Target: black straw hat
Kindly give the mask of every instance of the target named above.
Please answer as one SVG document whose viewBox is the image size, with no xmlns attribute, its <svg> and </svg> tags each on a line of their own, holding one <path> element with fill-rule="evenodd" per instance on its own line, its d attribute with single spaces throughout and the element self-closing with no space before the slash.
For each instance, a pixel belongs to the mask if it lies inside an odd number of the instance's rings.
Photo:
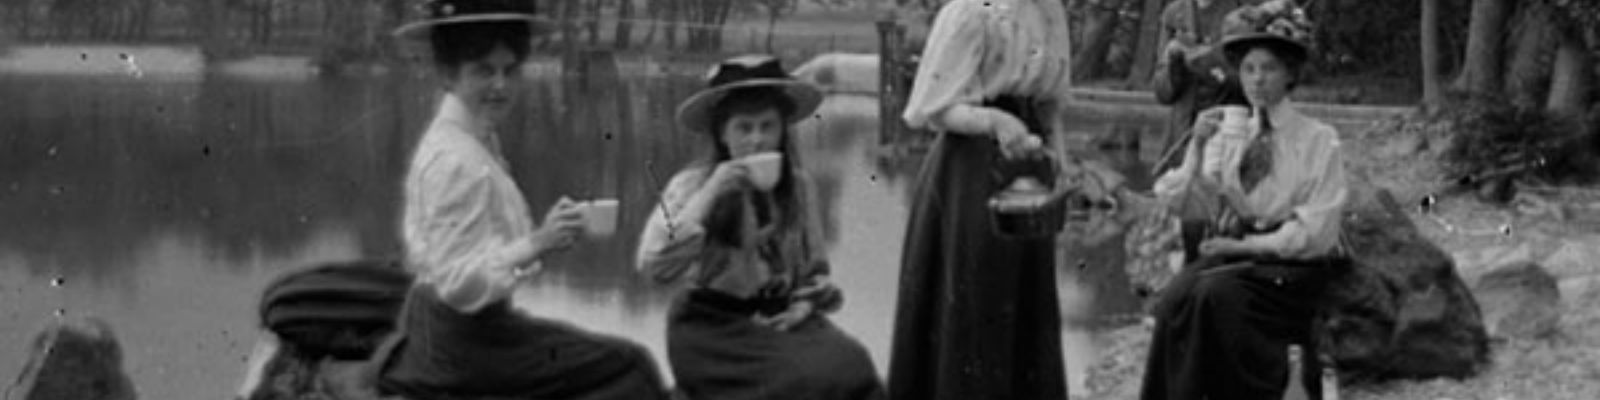
<svg viewBox="0 0 1600 400">
<path fill-rule="evenodd" d="M 773 88 L 790 100 L 796 108 L 785 123 L 793 124 L 812 115 L 821 103 L 823 93 L 815 86 L 797 79 L 786 72 L 778 59 L 769 55 L 747 55 L 728 59 L 712 67 L 707 75 L 707 87 L 688 98 L 678 107 L 677 120 L 681 126 L 694 131 L 710 131 L 712 110 L 726 97 L 735 90 L 749 88 Z"/>
<path fill-rule="evenodd" d="M 536 7 L 533 1 L 525 0 L 430 0 L 419 6 L 426 17 L 422 20 L 406 24 L 392 31 L 395 36 L 405 39 L 426 42 L 434 27 L 446 25 L 481 23 L 514 22 L 524 22 L 528 24 L 532 35 L 536 36 L 551 32 L 555 25 L 548 20 L 538 16 Z"/>
</svg>

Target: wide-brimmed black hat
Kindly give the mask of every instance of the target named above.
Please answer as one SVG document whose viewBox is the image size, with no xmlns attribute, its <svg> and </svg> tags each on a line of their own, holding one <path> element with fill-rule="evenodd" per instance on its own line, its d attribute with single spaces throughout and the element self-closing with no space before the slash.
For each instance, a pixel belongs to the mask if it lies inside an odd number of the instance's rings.
<svg viewBox="0 0 1600 400">
<path fill-rule="evenodd" d="M 815 86 L 797 79 L 786 72 L 777 58 L 769 55 L 747 55 L 732 58 L 721 62 L 711 68 L 706 77 L 708 87 L 696 93 L 681 103 L 677 111 L 677 120 L 681 126 L 694 131 L 710 131 L 712 111 L 725 98 L 736 90 L 750 88 L 773 88 L 792 102 L 795 108 L 786 123 L 792 124 L 810 116 L 822 102 L 822 92 Z"/>
<path fill-rule="evenodd" d="M 419 6 L 426 17 L 422 20 L 406 24 L 394 30 L 393 35 L 408 40 L 427 42 L 433 28 L 446 25 L 481 23 L 526 22 L 533 37 L 553 31 L 555 24 L 548 20 L 539 16 L 534 2 L 526 0 L 429 0 Z"/>
<path fill-rule="evenodd" d="M 1221 47 L 1230 64 L 1238 65 L 1248 49 L 1260 46 L 1271 47 L 1278 55 L 1302 62 L 1308 60 L 1311 52 L 1310 43 L 1313 26 L 1302 9 L 1290 0 L 1273 0 L 1254 6 L 1244 6 L 1229 13 L 1225 16 L 1222 28 L 1223 38 Z"/>
</svg>

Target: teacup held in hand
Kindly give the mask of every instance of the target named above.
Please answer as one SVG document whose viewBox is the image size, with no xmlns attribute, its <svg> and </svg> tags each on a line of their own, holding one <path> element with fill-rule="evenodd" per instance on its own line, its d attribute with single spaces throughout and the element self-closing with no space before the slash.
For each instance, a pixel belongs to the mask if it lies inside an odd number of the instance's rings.
<svg viewBox="0 0 1600 400">
<path fill-rule="evenodd" d="M 743 157 L 737 161 L 748 167 L 750 181 L 756 188 L 764 191 L 771 190 L 778 182 L 781 175 L 783 164 L 783 155 L 778 152 L 763 152 Z"/>
<path fill-rule="evenodd" d="M 585 224 L 585 232 L 587 236 L 598 238 L 606 238 L 615 233 L 618 221 L 618 215 L 619 201 L 615 199 L 599 199 L 581 203 Z"/>
</svg>

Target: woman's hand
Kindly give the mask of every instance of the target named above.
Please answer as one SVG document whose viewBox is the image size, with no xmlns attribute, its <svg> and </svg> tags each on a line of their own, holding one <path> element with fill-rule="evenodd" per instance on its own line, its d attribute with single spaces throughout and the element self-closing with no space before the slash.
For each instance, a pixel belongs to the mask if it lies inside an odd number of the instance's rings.
<svg viewBox="0 0 1600 400">
<path fill-rule="evenodd" d="M 1190 143 L 1191 146 L 1198 146 L 1202 145 L 1213 136 L 1219 129 L 1221 123 L 1224 118 L 1224 113 L 1222 107 L 1213 107 L 1202 111 L 1196 116 L 1192 131 L 1193 132 Z"/>
<path fill-rule="evenodd" d="M 783 312 L 772 316 L 756 315 L 751 318 L 756 324 L 774 329 L 781 332 L 787 331 L 803 322 L 813 314 L 815 310 L 814 306 L 810 301 L 804 300 L 801 300 L 791 303 L 789 308 Z"/>
<path fill-rule="evenodd" d="M 1192 35 L 1184 34 L 1178 37 L 1175 37 L 1167 42 L 1163 49 L 1163 54 L 1168 60 L 1172 60 L 1180 62 L 1186 60 L 1191 52 L 1191 46 L 1187 43 L 1193 43 Z M 1189 41 L 1185 41 L 1186 38 L 1191 38 Z"/>
<path fill-rule="evenodd" d="M 732 160 L 728 160 L 720 163 L 715 167 L 705 186 L 708 189 L 716 191 L 712 193 L 724 193 L 747 187 L 751 185 L 750 178 L 750 172 L 748 166 L 743 163 Z"/>
<path fill-rule="evenodd" d="M 1202 255 L 1211 256 L 1246 256 L 1259 255 L 1267 253 L 1266 249 L 1262 249 L 1246 241 L 1228 238 L 1214 238 L 1206 240 L 1200 244 L 1199 251 Z"/>
<path fill-rule="evenodd" d="M 1032 134 L 1024 123 L 1016 117 L 1008 113 L 996 110 L 990 114 L 990 121 L 995 139 L 1005 159 L 1017 159 L 1035 155 L 1043 150 L 1043 141 L 1037 136 Z"/>
<path fill-rule="evenodd" d="M 584 231 L 585 222 L 582 207 L 576 202 L 566 197 L 562 197 L 547 212 L 542 225 L 534 231 L 532 236 L 535 258 L 539 258 L 566 250 L 573 246 Z"/>
</svg>

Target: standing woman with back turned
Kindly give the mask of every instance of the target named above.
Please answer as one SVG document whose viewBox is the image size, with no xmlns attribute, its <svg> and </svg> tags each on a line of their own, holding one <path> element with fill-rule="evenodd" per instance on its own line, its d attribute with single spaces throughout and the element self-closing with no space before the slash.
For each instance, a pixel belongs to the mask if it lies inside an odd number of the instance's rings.
<svg viewBox="0 0 1600 400">
<path fill-rule="evenodd" d="M 541 268 L 574 266 L 549 264 L 548 256 L 572 246 L 583 232 L 582 211 L 565 197 L 551 208 L 541 224 L 536 224 L 500 150 L 499 128 L 511 112 L 519 88 L 521 66 L 529 55 L 531 35 L 548 27 L 534 14 L 533 3 L 525 0 L 438 0 L 427 3 L 428 19 L 399 28 L 396 35 L 426 43 L 446 88 L 433 120 L 418 143 L 404 182 L 403 240 L 407 266 L 417 277 L 399 319 L 400 338 L 379 353 L 378 385 L 381 392 L 413 398 L 664 399 L 666 391 L 649 353 L 637 344 L 584 331 L 568 323 L 529 315 L 512 308 L 511 293 L 524 281 L 538 279 Z"/>
<path fill-rule="evenodd" d="M 903 117 L 911 127 L 932 129 L 939 135 L 919 174 L 904 247 L 889 376 L 891 398 L 898 400 L 953 399 L 1065 399 L 1067 391 L 1061 351 L 1053 240 L 1000 237 L 989 217 L 988 198 L 1011 180 L 1021 158 L 1038 152 L 1047 140 L 1060 145 L 1054 123 L 1069 80 L 1069 51 L 1066 15 L 1060 0 L 955 0 L 942 7 L 932 27 Z"/>
</svg>

